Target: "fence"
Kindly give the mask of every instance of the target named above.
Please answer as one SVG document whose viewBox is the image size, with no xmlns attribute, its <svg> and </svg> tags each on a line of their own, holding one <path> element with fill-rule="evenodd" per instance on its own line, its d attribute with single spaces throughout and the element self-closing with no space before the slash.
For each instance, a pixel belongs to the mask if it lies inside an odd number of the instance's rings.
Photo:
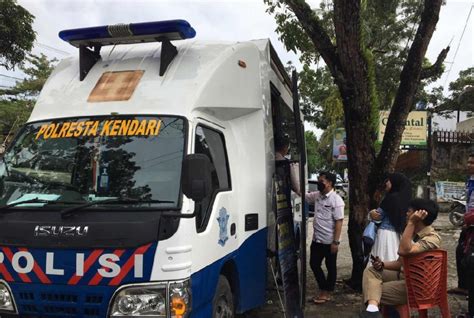
<svg viewBox="0 0 474 318">
<path fill-rule="evenodd" d="M 458 131 L 448 131 L 444 130 L 442 131 L 436 131 L 433 133 L 433 137 L 436 142 L 441 143 L 464 144 L 474 144 L 474 132 Z"/>
<path fill-rule="evenodd" d="M 463 181 L 466 177 L 466 165 L 469 154 L 474 150 L 474 132 L 456 131 L 435 131 L 432 136 L 432 145 L 431 178 L 432 181 Z"/>
</svg>

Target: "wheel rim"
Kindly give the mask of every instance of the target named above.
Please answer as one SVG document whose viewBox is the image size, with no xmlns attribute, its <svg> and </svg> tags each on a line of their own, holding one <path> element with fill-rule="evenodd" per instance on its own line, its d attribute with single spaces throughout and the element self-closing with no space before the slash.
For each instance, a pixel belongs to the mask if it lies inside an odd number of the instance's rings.
<svg viewBox="0 0 474 318">
<path fill-rule="evenodd" d="M 218 318 L 232 318 L 233 316 L 233 312 L 231 306 L 225 296 L 221 296 L 223 297 L 220 297 L 216 305 L 216 313 L 215 317 Z"/>
<path fill-rule="evenodd" d="M 453 219 L 455 223 L 455 225 L 462 225 L 464 217 L 464 215 L 463 214 L 458 212 L 454 212 L 453 215 Z"/>
</svg>

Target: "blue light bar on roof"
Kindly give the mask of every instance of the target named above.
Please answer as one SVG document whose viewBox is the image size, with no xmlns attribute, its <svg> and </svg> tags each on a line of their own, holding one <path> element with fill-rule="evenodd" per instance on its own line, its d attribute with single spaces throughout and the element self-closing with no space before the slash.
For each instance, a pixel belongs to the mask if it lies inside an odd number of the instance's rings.
<svg viewBox="0 0 474 318">
<path fill-rule="evenodd" d="M 164 39 L 173 40 L 179 40 L 192 38 L 196 35 L 195 31 L 187 21 L 183 20 L 169 20 L 167 21 L 161 21 L 140 23 L 122 24 L 74 29 L 64 30 L 59 32 L 59 37 L 72 45 L 78 47 L 81 45 L 91 46 L 96 45 L 108 45 L 163 41 Z"/>
</svg>

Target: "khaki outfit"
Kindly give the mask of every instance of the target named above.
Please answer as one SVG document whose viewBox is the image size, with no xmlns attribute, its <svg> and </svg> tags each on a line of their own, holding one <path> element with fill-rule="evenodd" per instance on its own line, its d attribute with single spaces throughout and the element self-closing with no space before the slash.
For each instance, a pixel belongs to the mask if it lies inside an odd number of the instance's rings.
<svg viewBox="0 0 474 318">
<path fill-rule="evenodd" d="M 399 271 L 384 270 L 380 271 L 376 270 L 371 266 L 365 270 L 363 276 L 363 286 L 364 304 L 369 300 L 376 300 L 379 304 L 392 305 L 401 305 L 407 303 L 407 297 L 405 279 L 404 280 L 403 269 Z M 428 226 L 416 234 L 415 240 L 415 244 L 419 247 L 420 251 L 424 251 L 440 248 L 441 239 L 439 235 L 432 226 Z"/>
</svg>

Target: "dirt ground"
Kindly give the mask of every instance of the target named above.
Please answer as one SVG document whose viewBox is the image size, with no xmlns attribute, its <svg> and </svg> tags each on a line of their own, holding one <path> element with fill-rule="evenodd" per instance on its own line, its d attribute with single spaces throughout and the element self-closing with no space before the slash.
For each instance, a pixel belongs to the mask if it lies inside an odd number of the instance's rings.
<svg viewBox="0 0 474 318">
<path fill-rule="evenodd" d="M 352 262 L 347 235 L 347 216 L 343 228 L 343 235 L 338 257 L 338 278 L 335 291 L 331 301 L 323 305 L 315 305 L 310 300 L 317 292 L 317 285 L 315 281 L 314 276 L 308 265 L 307 280 L 307 299 L 305 311 L 305 317 L 310 318 L 316 317 L 321 318 L 327 318 L 335 317 L 339 318 L 352 317 L 360 311 L 362 301 L 361 294 L 355 292 L 343 284 L 343 280 L 350 277 Z M 442 248 L 448 251 L 448 288 L 457 287 L 457 279 L 455 259 L 455 250 L 460 233 L 460 229 L 454 227 L 450 224 L 446 213 L 441 213 L 433 225 L 442 237 Z M 285 317 L 277 294 L 274 290 L 269 292 L 269 300 L 265 306 L 257 310 L 248 313 L 242 316 L 248 318 Z M 456 317 L 458 313 L 467 311 L 467 302 L 464 296 L 456 296 L 448 295 L 452 317 Z M 309 255 L 309 246 L 311 242 L 312 226 L 312 219 L 310 219 L 308 225 L 308 257 Z M 429 317 L 440 317 L 439 312 L 432 308 L 429 312 Z M 412 313 L 412 317 L 417 317 L 417 313 Z"/>
</svg>

